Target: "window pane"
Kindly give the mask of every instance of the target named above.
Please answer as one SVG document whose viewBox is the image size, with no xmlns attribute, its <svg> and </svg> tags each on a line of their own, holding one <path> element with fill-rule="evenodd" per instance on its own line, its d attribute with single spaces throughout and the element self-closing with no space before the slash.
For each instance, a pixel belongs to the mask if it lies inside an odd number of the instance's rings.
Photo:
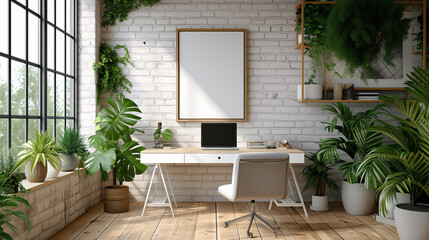
<svg viewBox="0 0 429 240">
<path fill-rule="evenodd" d="M 12 62 L 12 67 L 11 72 L 12 70 L 11 87 L 11 106 L 12 114 L 15 115 L 24 115 L 25 113 L 25 91 L 26 68 L 25 64 L 19 62 L 13 61 Z"/>
<path fill-rule="evenodd" d="M 57 0 L 56 3 L 56 26 L 64 30 L 65 13 L 65 7 L 64 0 Z"/>
<path fill-rule="evenodd" d="M 74 0 L 68 0 L 66 4 L 66 15 L 67 13 L 66 22 L 66 28 L 68 33 L 72 35 L 74 35 Z"/>
<path fill-rule="evenodd" d="M 29 44 L 28 54 L 29 61 L 35 63 L 39 63 L 40 55 L 40 19 L 34 15 L 30 13 L 29 12 L 29 17 L 28 21 L 29 27 L 29 33 L 28 31 L 29 36 L 29 40 L 28 44 Z"/>
<path fill-rule="evenodd" d="M 54 19 L 55 15 L 54 2 L 54 0 L 48 0 L 47 6 L 48 10 L 48 21 L 52 23 L 55 23 Z"/>
<path fill-rule="evenodd" d="M 7 53 L 8 53 L 8 49 L 9 43 L 8 44 L 9 22 L 8 12 L 9 1 L 0 1 L 0 34 L 0 52 Z"/>
<path fill-rule="evenodd" d="M 25 119 L 12 119 L 11 122 L 11 137 L 12 147 L 14 147 L 21 146 L 25 141 Z"/>
<path fill-rule="evenodd" d="M 66 44 L 67 42 L 66 51 L 66 70 L 67 74 L 72 75 L 74 74 L 74 44 L 73 39 L 67 36 L 66 37 L 67 39 Z"/>
<path fill-rule="evenodd" d="M 66 127 L 69 127 L 73 128 L 74 126 L 74 120 L 72 120 L 68 119 L 67 121 L 66 119 Z"/>
<path fill-rule="evenodd" d="M 65 84 L 65 80 L 64 76 L 58 75 L 57 73 L 56 78 L 56 116 L 65 116 L 64 107 L 65 107 L 64 94 Z"/>
<path fill-rule="evenodd" d="M 74 96 L 73 91 L 74 93 L 73 84 L 73 79 L 69 78 L 67 78 L 66 83 L 66 114 L 69 118 L 69 116 L 73 116 L 73 97 L 71 96 Z"/>
<path fill-rule="evenodd" d="M 34 140 L 36 131 L 40 131 L 40 120 L 38 119 L 28 119 L 28 139 L 30 140 Z"/>
<path fill-rule="evenodd" d="M 47 122 L 47 133 L 52 136 L 54 136 L 54 120 L 52 119 L 48 119 Z"/>
<path fill-rule="evenodd" d="M 24 59 L 26 58 L 26 22 L 22 20 L 27 18 L 26 17 L 26 12 L 25 10 L 14 3 L 12 3 L 12 11 L 11 13 L 12 17 L 11 21 L 12 25 L 12 40 L 11 38 L 12 54 L 13 56 Z"/>
<path fill-rule="evenodd" d="M 63 119 L 57 119 L 56 122 L 56 139 L 60 139 L 62 138 L 65 126 L 63 125 L 65 124 Z"/>
<path fill-rule="evenodd" d="M 1 57 L 0 58 L 0 114 L 7 114 L 8 112 L 8 59 Z"/>
<path fill-rule="evenodd" d="M 26 6 L 26 0 L 16 0 L 21 3 L 25 6 Z"/>
<path fill-rule="evenodd" d="M 8 124 L 8 119 L 0 119 L 0 145 L 2 149 L 9 145 L 6 144 L 8 143 L 7 142 Z"/>
<path fill-rule="evenodd" d="M 60 72 L 65 72 L 64 64 L 65 60 L 65 34 L 64 34 L 57 30 L 56 33 L 56 61 L 55 59 L 56 65 L 56 70 Z"/>
<path fill-rule="evenodd" d="M 55 55 L 54 57 L 55 49 L 54 33 L 54 29 L 53 27 L 48 25 L 47 48 L 47 60 L 48 68 L 53 69 L 54 69 Z"/>
<path fill-rule="evenodd" d="M 50 116 L 54 116 L 54 100 L 55 102 L 54 93 L 54 73 L 50 72 L 48 72 L 47 79 L 47 115 Z"/>
<path fill-rule="evenodd" d="M 28 68 L 28 111 L 29 115 L 36 116 L 40 115 L 39 114 L 39 106 L 40 98 L 39 100 L 40 87 L 39 83 L 40 75 L 40 69 L 29 65 Z"/>
<path fill-rule="evenodd" d="M 28 3 L 28 7 L 32 10 L 39 14 L 40 14 L 40 0 L 29 0 Z"/>
</svg>

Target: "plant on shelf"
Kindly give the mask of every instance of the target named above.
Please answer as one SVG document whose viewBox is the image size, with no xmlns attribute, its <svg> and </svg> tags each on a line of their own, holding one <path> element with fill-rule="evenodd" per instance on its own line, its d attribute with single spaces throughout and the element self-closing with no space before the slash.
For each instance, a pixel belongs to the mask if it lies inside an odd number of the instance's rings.
<svg viewBox="0 0 429 240">
<path fill-rule="evenodd" d="M 383 112 L 379 109 L 385 105 L 379 105 L 370 110 L 353 114 L 349 107 L 341 103 L 337 103 L 332 106 L 326 105 L 322 108 L 335 116 L 330 123 L 326 122 L 326 129 L 330 133 L 338 132 L 341 136 L 337 137 L 332 137 L 324 139 L 319 142 L 320 146 L 318 153 L 322 155 L 322 159 L 333 164 L 336 163 L 340 164 L 339 170 L 343 172 L 342 176 L 347 180 L 342 181 L 341 195 L 346 212 L 356 215 L 365 215 L 370 213 L 374 207 L 375 199 L 375 191 L 367 190 L 357 174 L 357 170 L 365 156 L 369 154 L 374 149 L 382 145 L 382 135 L 369 130 L 374 126 L 376 121 Z M 340 155 L 339 152 L 346 155 Z"/>
<path fill-rule="evenodd" d="M 406 90 L 412 94 L 413 101 L 402 99 L 396 96 L 380 96 L 381 100 L 398 110 L 404 117 L 402 118 L 396 115 L 390 115 L 393 119 L 399 122 L 399 126 L 392 125 L 391 123 L 380 121 L 381 124 L 373 127 L 374 131 L 380 134 L 384 134 L 396 143 L 377 147 L 366 160 L 367 167 L 362 167 L 361 171 L 372 177 L 368 180 L 374 187 L 377 181 L 383 183 L 378 188 L 378 193 L 383 197 L 380 199 L 381 211 L 386 214 L 388 210 L 388 203 L 397 199 L 397 191 L 402 195 L 410 193 L 410 203 L 397 204 L 394 210 L 394 216 L 397 229 L 401 239 L 429 239 L 429 231 L 427 227 L 429 224 L 429 205 L 418 204 L 419 198 L 426 198 L 426 204 L 429 197 L 429 91 L 429 73 L 425 70 L 421 68 L 414 68 L 414 72 L 407 75 L 409 79 L 406 83 Z"/>
<path fill-rule="evenodd" d="M 324 161 L 321 154 L 316 153 L 306 157 L 313 163 L 305 166 L 302 173 L 306 181 L 303 191 L 305 191 L 310 188 L 314 188 L 315 193 L 312 197 L 312 204 L 310 208 L 315 211 L 326 211 L 329 209 L 327 196 L 326 195 L 326 186 L 339 192 L 339 188 L 337 184 L 330 174 L 329 172 L 334 165 L 332 163 Z"/>
<path fill-rule="evenodd" d="M 7 195 L 0 192 L 0 239 L 13 240 L 13 237 L 9 233 L 5 232 L 5 226 L 9 228 L 16 234 L 19 236 L 16 226 L 14 225 L 13 218 L 19 218 L 24 222 L 27 227 L 29 232 L 31 232 L 31 228 L 30 221 L 26 213 L 23 211 L 12 210 L 12 208 L 17 208 L 21 204 L 27 208 L 31 208 L 31 207 L 27 200 L 20 196 L 12 195 Z M 4 187 L 5 182 L 0 179 L 0 190 Z"/>
<path fill-rule="evenodd" d="M 62 164 L 61 171 L 72 171 L 79 166 L 79 161 L 78 156 L 84 155 L 87 151 L 85 141 L 85 139 L 79 135 L 79 129 L 75 129 L 71 127 L 67 127 L 64 132 L 61 138 L 58 142 L 60 149 L 61 155 L 63 158 Z"/>
<path fill-rule="evenodd" d="M 22 173 L 16 172 L 11 172 L 16 163 L 16 157 L 11 154 L 10 150 L 4 150 L 0 152 L 0 182 L 3 182 L 3 186 L 0 189 L 0 194 L 11 194 L 19 192 L 26 192 L 26 190 L 23 186 L 21 181 L 24 177 Z"/>
<path fill-rule="evenodd" d="M 146 7 L 152 7 L 161 0 L 108 0 L 104 0 L 104 13 L 102 17 L 102 26 L 104 27 L 109 25 L 114 26 L 118 18 L 120 23 L 127 19 L 128 15 L 131 11 L 139 9 L 142 5 Z"/>
<path fill-rule="evenodd" d="M 12 170 L 14 172 L 21 167 L 25 165 L 25 175 L 29 182 L 42 182 L 45 180 L 47 173 L 47 169 L 48 163 L 57 169 L 61 167 L 59 162 L 62 157 L 59 154 L 57 150 L 54 138 L 46 132 L 38 133 L 40 132 L 36 131 L 34 140 L 29 140 L 23 144 L 23 150 L 18 153 L 18 162 Z"/>
<path fill-rule="evenodd" d="M 107 101 L 111 108 L 104 107 L 99 113 L 95 121 L 97 133 L 89 137 L 90 145 L 96 149 L 84 163 L 88 174 L 92 175 L 99 171 L 101 172 L 102 181 L 107 181 L 109 172 L 113 169 L 114 179 L 114 186 L 117 179 L 121 184 L 125 181 L 133 181 L 134 177 L 145 172 L 148 167 L 140 162 L 140 154 L 145 148 L 131 138 L 131 135 L 137 131 L 143 133 L 145 132 L 133 127 L 141 117 L 135 115 L 141 112 L 136 103 L 120 94 L 114 100 L 110 97 Z M 122 191 L 116 194 L 123 194 L 124 198 L 123 205 L 119 206 L 118 201 L 104 201 L 105 211 L 110 212 L 121 212 L 128 211 L 129 206 L 128 186 L 122 186 L 105 187 L 105 193 L 113 191 Z"/>
<path fill-rule="evenodd" d="M 106 91 L 111 91 L 112 94 L 117 93 L 123 90 L 129 93 L 132 86 L 132 84 L 126 77 L 122 72 L 122 70 L 119 64 L 126 66 L 128 62 L 131 66 L 135 66 L 130 60 L 129 50 L 123 45 L 117 44 L 113 49 L 108 45 L 103 42 L 100 46 L 100 52 L 99 61 L 94 63 L 93 66 L 94 71 L 98 74 L 97 89 L 97 103 L 99 103 L 101 98 L 102 93 Z M 117 50 L 122 48 L 125 52 L 122 57 L 118 56 Z"/>
<path fill-rule="evenodd" d="M 165 142 L 165 143 L 170 139 L 171 139 L 174 133 L 169 129 L 162 130 L 162 123 L 160 122 L 158 123 L 158 127 L 155 131 L 153 135 L 155 142 L 155 148 L 160 148 L 161 146 L 159 142 L 158 141 L 159 138 L 162 138 Z"/>
<path fill-rule="evenodd" d="M 365 79 L 368 77 L 376 78 L 376 71 L 370 66 L 379 58 L 383 58 L 387 64 L 393 65 L 393 60 L 395 56 L 395 49 L 399 48 L 403 43 L 403 39 L 407 36 L 410 20 L 403 18 L 403 5 L 394 2 L 394 0 L 381 0 L 377 1 L 371 0 L 361 0 L 357 1 L 345 0 L 338 0 L 334 6 L 327 20 L 327 26 L 326 41 L 328 48 L 332 50 L 339 59 L 345 61 L 348 72 L 353 73 L 359 68 L 362 70 L 360 78 Z"/>
</svg>

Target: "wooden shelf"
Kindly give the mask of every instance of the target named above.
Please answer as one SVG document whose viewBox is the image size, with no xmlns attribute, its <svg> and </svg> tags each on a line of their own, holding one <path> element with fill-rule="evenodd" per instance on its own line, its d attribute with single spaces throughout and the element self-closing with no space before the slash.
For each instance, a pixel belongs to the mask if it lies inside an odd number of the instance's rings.
<svg viewBox="0 0 429 240">
<path fill-rule="evenodd" d="M 377 100 L 297 100 L 297 102 L 302 103 L 308 102 L 311 103 L 331 103 L 336 102 L 353 103 L 379 103 L 383 101 Z"/>
<path fill-rule="evenodd" d="M 390 88 L 386 87 L 388 88 L 372 87 L 358 87 L 353 89 L 356 91 L 404 91 L 407 89 L 403 88 Z M 328 90 L 333 90 L 333 88 L 328 88 Z"/>
</svg>

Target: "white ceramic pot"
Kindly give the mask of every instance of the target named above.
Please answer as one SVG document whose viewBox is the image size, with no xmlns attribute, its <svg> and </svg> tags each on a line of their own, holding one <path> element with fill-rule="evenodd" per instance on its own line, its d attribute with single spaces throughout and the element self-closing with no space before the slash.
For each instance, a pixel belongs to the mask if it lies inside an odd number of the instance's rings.
<svg viewBox="0 0 429 240">
<path fill-rule="evenodd" d="M 429 205 L 423 204 L 418 204 L 414 207 L 411 206 L 411 204 L 397 204 L 394 211 L 395 223 L 398 233 L 401 240 L 429 240 Z"/>
<path fill-rule="evenodd" d="M 319 84 L 305 84 L 304 87 L 304 99 L 307 100 L 321 100 L 323 97 L 323 85 Z M 297 84 L 297 98 L 298 100 L 302 100 L 302 88 L 300 83 L 298 86 Z"/>
<path fill-rule="evenodd" d="M 61 171 L 64 172 L 68 171 L 72 171 L 77 168 L 78 164 L 78 159 L 76 155 L 74 154 L 59 154 L 65 159 L 63 160 L 62 161 L 62 166 Z"/>
<path fill-rule="evenodd" d="M 398 204 L 405 203 L 409 203 L 411 202 L 411 198 L 410 194 L 406 194 L 404 195 L 401 193 L 396 193 L 396 200 L 394 199 L 389 199 L 386 203 L 388 211 L 388 212 L 385 216 L 381 211 L 381 199 L 383 198 L 384 194 L 380 194 L 379 201 L 379 215 L 386 218 L 393 219 L 394 219 L 394 214 L 395 206 Z"/>
<path fill-rule="evenodd" d="M 60 167 L 56 166 L 58 167 L 56 168 L 53 166 L 48 162 L 48 167 L 47 174 L 46 178 L 48 179 L 51 178 L 56 178 L 59 174 L 62 168 L 62 162 L 60 158 L 58 158 Z"/>
<path fill-rule="evenodd" d="M 329 209 L 328 201 L 328 197 L 326 196 L 318 196 L 312 195 L 312 204 L 310 205 L 310 209 L 314 211 L 328 211 Z"/>
<path fill-rule="evenodd" d="M 369 215 L 372 211 L 374 207 L 376 200 L 376 194 L 375 190 L 370 190 L 366 189 L 364 183 L 359 183 L 351 184 L 343 180 L 342 182 L 341 193 L 342 201 L 346 212 L 352 215 Z"/>
</svg>

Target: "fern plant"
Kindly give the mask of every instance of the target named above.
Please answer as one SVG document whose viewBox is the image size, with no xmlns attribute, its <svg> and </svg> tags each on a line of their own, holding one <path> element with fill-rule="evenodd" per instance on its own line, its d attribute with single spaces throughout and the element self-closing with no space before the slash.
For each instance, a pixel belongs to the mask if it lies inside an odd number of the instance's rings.
<svg viewBox="0 0 429 240">
<path fill-rule="evenodd" d="M 161 0 L 104 0 L 104 7 L 105 11 L 102 17 L 102 26 L 104 27 L 109 25 L 114 26 L 118 18 L 120 23 L 127 19 L 128 15 L 131 11 L 139 9 L 142 5 L 146 7 L 152 7 Z"/>
<path fill-rule="evenodd" d="M 129 50 L 123 45 L 118 44 L 112 49 L 108 44 L 102 43 L 99 50 L 100 52 L 99 61 L 94 63 L 93 66 L 94 71 L 98 74 L 97 89 L 97 103 L 100 103 L 101 96 L 104 91 L 111 91 L 112 93 L 116 93 L 124 90 L 129 93 L 132 86 L 132 84 L 126 77 L 122 72 L 122 70 L 119 63 L 126 67 L 127 63 L 134 67 L 134 64 L 130 60 Z M 119 49 L 123 49 L 125 52 L 123 56 L 118 56 L 117 51 Z"/>
</svg>

